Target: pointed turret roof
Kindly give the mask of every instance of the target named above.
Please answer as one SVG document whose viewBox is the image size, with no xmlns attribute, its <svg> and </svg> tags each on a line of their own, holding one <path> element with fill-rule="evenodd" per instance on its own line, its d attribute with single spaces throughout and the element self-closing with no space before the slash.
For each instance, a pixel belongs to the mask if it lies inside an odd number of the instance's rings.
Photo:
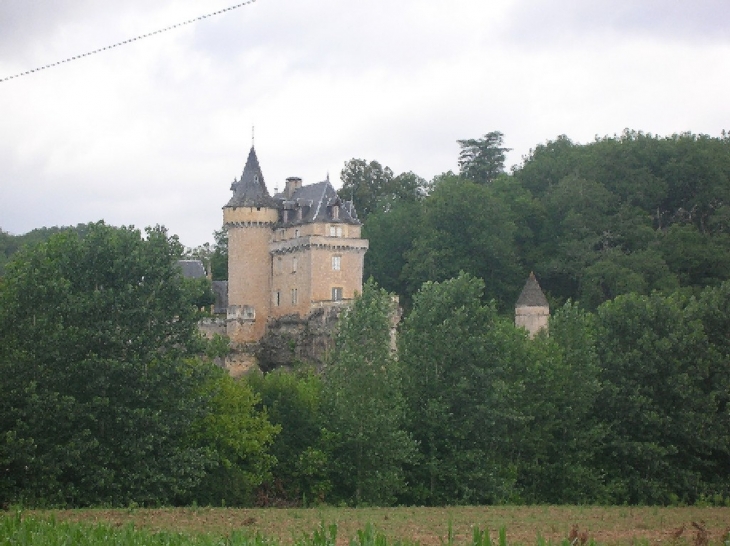
<svg viewBox="0 0 730 546">
<path fill-rule="evenodd" d="M 549 304 L 533 272 L 532 271 L 516 303 L 516 307 L 549 307 Z"/>
<path fill-rule="evenodd" d="M 240 180 L 232 182 L 231 189 L 234 193 L 226 207 L 252 206 L 276 208 L 276 202 L 269 194 L 265 184 L 264 179 L 254 147 L 252 145 Z"/>
</svg>

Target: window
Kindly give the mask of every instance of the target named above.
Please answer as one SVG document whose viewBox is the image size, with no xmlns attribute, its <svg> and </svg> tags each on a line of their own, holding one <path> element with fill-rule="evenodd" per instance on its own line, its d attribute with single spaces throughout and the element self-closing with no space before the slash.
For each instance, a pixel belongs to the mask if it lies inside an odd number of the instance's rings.
<svg viewBox="0 0 730 546">
<path fill-rule="evenodd" d="M 333 256 L 332 257 L 332 270 L 337 271 L 341 270 L 341 256 L 337 255 Z"/>
<path fill-rule="evenodd" d="M 298 263 L 298 259 L 297 257 L 293 257 L 292 260 L 292 273 L 296 273 L 297 271 Z"/>
<path fill-rule="evenodd" d="M 335 301 L 339 301 L 343 299 L 343 291 L 342 287 L 333 287 L 332 290 L 332 300 Z"/>
<path fill-rule="evenodd" d="M 280 292 L 278 289 L 274 294 L 274 304 L 276 307 L 280 306 L 281 301 L 280 296 Z"/>
<path fill-rule="evenodd" d="M 291 301 L 292 305 L 296 305 L 297 303 L 298 297 L 297 290 L 298 289 L 294 288 L 292 289 L 291 290 Z"/>
<path fill-rule="evenodd" d="M 338 237 L 342 237 L 342 227 L 338 227 L 340 226 L 336 227 L 336 236 Z"/>
<path fill-rule="evenodd" d="M 339 217 L 339 206 L 336 206 L 336 205 L 332 207 L 332 218 L 334 219 L 338 219 Z"/>
<path fill-rule="evenodd" d="M 295 229 L 295 236 L 297 239 L 300 235 L 300 231 L 299 229 Z"/>
<path fill-rule="evenodd" d="M 251 306 L 243 306 L 243 311 L 242 318 L 245 320 L 255 320 L 255 308 Z"/>
<path fill-rule="evenodd" d="M 336 235 L 336 230 L 335 226 L 330 226 L 329 229 L 329 236 L 331 237 L 335 237 Z"/>
</svg>

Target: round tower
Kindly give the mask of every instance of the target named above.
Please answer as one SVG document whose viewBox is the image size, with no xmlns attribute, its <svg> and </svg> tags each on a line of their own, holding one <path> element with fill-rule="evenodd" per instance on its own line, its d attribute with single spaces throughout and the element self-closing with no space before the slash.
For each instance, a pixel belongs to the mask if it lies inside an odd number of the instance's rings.
<svg viewBox="0 0 730 546">
<path fill-rule="evenodd" d="M 271 306 L 271 258 L 269 247 L 272 231 L 278 219 L 278 211 L 276 203 L 268 193 L 255 151 L 252 145 L 241 179 L 232 184 L 233 197 L 223 209 L 223 221 L 228 233 L 228 299 L 227 332 L 232 341 L 241 343 L 258 341 L 264 334 Z"/>
</svg>

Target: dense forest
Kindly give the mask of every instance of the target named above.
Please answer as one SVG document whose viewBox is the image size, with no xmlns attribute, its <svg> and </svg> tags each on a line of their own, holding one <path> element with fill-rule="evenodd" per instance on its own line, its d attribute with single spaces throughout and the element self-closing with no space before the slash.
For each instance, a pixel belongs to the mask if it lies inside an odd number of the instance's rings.
<svg viewBox="0 0 730 546">
<path fill-rule="evenodd" d="M 343 171 L 342 198 L 353 198 L 364 222 L 365 236 L 371 241 L 365 268 L 383 287 L 409 300 L 425 281 L 443 281 L 465 271 L 485 280 L 487 298 L 494 298 L 502 309 L 510 309 L 530 271 L 534 271 L 550 301 L 557 306 L 570 299 L 590 310 L 620 294 L 682 291 L 692 292 L 730 278 L 730 135 L 715 138 L 687 133 L 664 138 L 627 130 L 621 136 L 602 138 L 586 145 L 574 144 L 565 135 L 536 147 L 509 173 L 504 172 L 504 148 L 501 133 L 493 132 L 480 139 L 461 141 L 460 174 L 445 173 L 428 182 L 409 172 L 397 176 L 376 161 L 350 160 Z"/>
<path fill-rule="evenodd" d="M 397 175 L 375 161 L 353 159 L 344 166 L 342 195 L 356 202 L 371 247 L 365 259 L 370 280 L 339 326 L 335 346 L 322 370 L 299 367 L 233 380 L 212 363 L 227 344 L 202 339 L 196 331 L 202 286 L 185 282 L 173 262 L 187 251 L 161 228 L 141 232 L 97 224 L 60 232 L 11 255 L 0 286 L 0 504 L 80 506 L 185 504 L 289 506 L 323 503 L 357 505 L 427 505 L 517 503 L 730 504 L 730 282 L 728 278 L 730 210 L 730 139 L 687 134 L 664 138 L 632 132 L 580 146 L 563 137 L 537 147 L 511 173 L 505 173 L 503 136 L 495 131 L 479 139 L 460 141 L 459 173 L 445 173 L 428 182 L 410 172 Z M 513 325 L 513 303 L 530 270 L 535 272 L 552 304 L 549 331 L 533 339 Z M 215 244 L 186 253 L 225 262 L 225 236 L 218 232 Z M 391 342 L 392 292 L 406 307 L 394 349 Z"/>
</svg>

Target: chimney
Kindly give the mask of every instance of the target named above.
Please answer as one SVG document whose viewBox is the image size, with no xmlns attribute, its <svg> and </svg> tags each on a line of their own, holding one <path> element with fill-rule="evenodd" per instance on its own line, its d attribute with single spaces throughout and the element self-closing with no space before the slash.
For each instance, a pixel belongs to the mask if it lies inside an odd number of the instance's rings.
<svg viewBox="0 0 730 546">
<path fill-rule="evenodd" d="M 286 179 L 285 194 L 286 198 L 290 199 L 293 195 L 296 189 L 302 187 L 302 179 L 298 177 L 290 177 Z"/>
</svg>

